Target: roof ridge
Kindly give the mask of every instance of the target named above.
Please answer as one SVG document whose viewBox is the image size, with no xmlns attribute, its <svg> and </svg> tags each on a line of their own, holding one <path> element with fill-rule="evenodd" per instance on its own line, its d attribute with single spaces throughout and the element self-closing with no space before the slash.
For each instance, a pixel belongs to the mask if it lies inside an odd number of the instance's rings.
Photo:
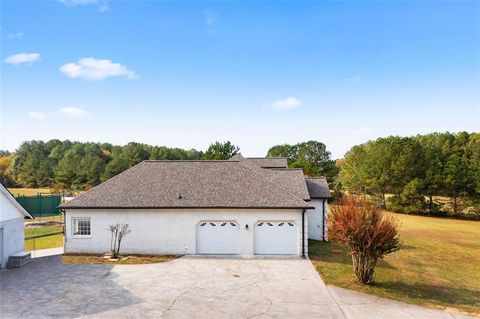
<svg viewBox="0 0 480 319">
<path fill-rule="evenodd" d="M 233 162 L 231 163 L 239 162 L 239 160 L 143 160 L 143 161 L 139 163 L 148 162 L 213 162 L 224 163 L 228 163 Z"/>
<path fill-rule="evenodd" d="M 286 157 L 270 157 L 266 156 L 268 157 L 246 157 L 246 159 L 289 159 Z"/>
</svg>

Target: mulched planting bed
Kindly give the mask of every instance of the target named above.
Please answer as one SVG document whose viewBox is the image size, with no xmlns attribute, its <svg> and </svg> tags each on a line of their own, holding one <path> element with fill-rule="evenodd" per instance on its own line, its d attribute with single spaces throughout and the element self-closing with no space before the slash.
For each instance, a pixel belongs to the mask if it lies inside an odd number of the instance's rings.
<svg viewBox="0 0 480 319">
<path fill-rule="evenodd" d="M 135 264 L 148 264 L 165 262 L 174 260 L 182 256 L 166 255 L 130 255 L 122 256 L 118 259 L 111 259 L 109 255 L 80 254 L 64 254 L 62 258 L 63 263 L 72 264 Z"/>
</svg>

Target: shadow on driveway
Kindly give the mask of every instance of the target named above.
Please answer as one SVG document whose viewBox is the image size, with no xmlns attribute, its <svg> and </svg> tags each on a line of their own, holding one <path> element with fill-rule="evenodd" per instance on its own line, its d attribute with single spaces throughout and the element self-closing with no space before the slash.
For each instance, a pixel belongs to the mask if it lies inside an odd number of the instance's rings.
<svg viewBox="0 0 480 319">
<path fill-rule="evenodd" d="M 130 293 L 125 289 L 115 283 L 116 274 L 110 271 L 115 266 L 105 265 L 85 265 L 63 264 L 60 256 L 51 256 L 32 259 L 32 262 L 19 269 L 3 270 L 0 274 L 0 298 L 2 318 L 39 318 L 46 317 L 69 318 L 81 317 L 87 313 L 92 314 L 103 312 L 141 302 L 141 300 Z"/>
</svg>

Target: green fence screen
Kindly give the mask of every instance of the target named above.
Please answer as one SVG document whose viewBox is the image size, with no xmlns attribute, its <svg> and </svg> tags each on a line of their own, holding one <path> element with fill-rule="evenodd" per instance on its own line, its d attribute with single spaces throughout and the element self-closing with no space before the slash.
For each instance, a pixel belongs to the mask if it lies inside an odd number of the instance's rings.
<svg viewBox="0 0 480 319">
<path fill-rule="evenodd" d="M 38 217 L 57 216 L 62 214 L 58 207 L 61 203 L 61 195 L 43 195 L 39 194 L 35 196 L 22 196 L 16 197 L 17 201 L 34 217 Z"/>
</svg>

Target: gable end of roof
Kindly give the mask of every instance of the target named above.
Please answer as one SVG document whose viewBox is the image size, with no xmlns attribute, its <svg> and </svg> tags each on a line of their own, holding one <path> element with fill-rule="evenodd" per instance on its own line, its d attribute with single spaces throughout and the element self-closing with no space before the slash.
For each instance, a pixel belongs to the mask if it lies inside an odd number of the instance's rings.
<svg viewBox="0 0 480 319">
<path fill-rule="evenodd" d="M 33 219 L 33 217 L 27 212 L 23 206 L 21 206 L 21 205 L 4 185 L 0 183 L 0 190 L 1 192 L 18 210 L 19 211 L 26 217 Z"/>
</svg>

